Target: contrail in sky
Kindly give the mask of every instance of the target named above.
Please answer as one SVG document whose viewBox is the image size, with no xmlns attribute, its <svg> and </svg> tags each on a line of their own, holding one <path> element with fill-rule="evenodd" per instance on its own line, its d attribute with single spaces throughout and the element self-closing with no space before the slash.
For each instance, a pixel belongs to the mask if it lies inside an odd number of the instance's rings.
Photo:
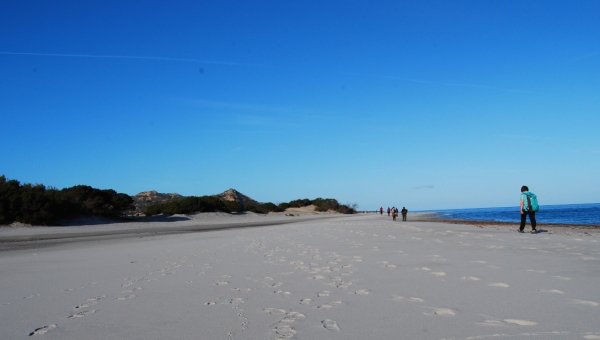
<svg viewBox="0 0 600 340">
<path fill-rule="evenodd" d="M 403 80 L 404 81 L 417 83 L 437 85 L 457 87 L 466 87 L 486 89 L 496 90 L 501 91 L 521 93 L 534 94 L 543 94 L 541 93 L 531 91 L 510 89 L 471 84 L 449 83 L 422 80 L 406 78 L 393 76 L 379 75 L 364 74 L 347 72 L 345 74 L 350 75 L 365 76 L 369 76 L 382 78 Z"/>
<path fill-rule="evenodd" d="M 8 52 L 0 51 L 0 54 L 9 55 L 17 55 L 40 56 L 63 57 L 88 58 L 120 59 L 154 60 L 188 62 L 222 65 L 239 66 L 260 66 L 255 64 L 249 64 L 234 62 L 218 61 L 200 60 L 196 59 L 180 58 L 159 57 L 137 56 L 129 56 L 107 55 L 98 55 L 76 54 L 64 54 L 42 53 L 16 52 Z"/>
</svg>

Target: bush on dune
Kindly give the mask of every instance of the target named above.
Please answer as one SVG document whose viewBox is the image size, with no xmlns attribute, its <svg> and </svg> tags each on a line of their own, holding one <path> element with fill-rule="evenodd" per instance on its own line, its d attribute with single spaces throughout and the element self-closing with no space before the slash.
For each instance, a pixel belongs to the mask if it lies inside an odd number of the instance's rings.
<svg viewBox="0 0 600 340">
<path fill-rule="evenodd" d="M 198 212 L 213 212 L 216 210 L 227 212 L 232 212 L 237 206 L 237 204 L 225 203 L 229 201 L 223 201 L 216 197 L 212 196 L 202 196 L 200 197 L 193 196 L 189 197 L 186 197 L 182 199 L 161 204 L 151 205 L 146 208 L 145 214 L 149 215 L 166 214 L 170 215 L 175 214 L 188 214 Z"/>
<path fill-rule="evenodd" d="M 22 184 L 16 180 L 7 180 L 3 174 L 0 178 L 0 224 L 8 224 L 16 221 L 29 224 L 46 225 L 53 225 L 60 219 L 78 216 L 102 216 L 117 217 L 133 207 L 133 198 L 128 195 L 109 189 L 103 190 L 84 185 L 79 185 L 60 190 L 39 184 Z M 188 214 L 198 212 L 212 212 L 217 210 L 229 213 L 247 211 L 263 214 L 283 211 L 288 208 L 298 208 L 315 205 L 315 210 L 323 212 L 331 210 L 346 214 L 356 213 L 356 205 L 341 205 L 334 199 L 299 199 L 277 205 L 270 202 L 262 203 L 244 204 L 234 201 L 225 201 L 215 196 L 193 196 L 170 202 L 147 206 L 145 215 L 168 214 Z"/>
<path fill-rule="evenodd" d="M 307 206 L 309 206 L 313 203 L 312 202 L 310 199 L 304 198 L 306 199 L 300 199 L 294 200 L 289 202 L 289 207 L 294 207 L 299 208 Z"/>
<path fill-rule="evenodd" d="M 270 202 L 244 205 L 234 201 L 225 201 L 213 196 L 206 196 L 196 197 L 192 196 L 176 201 L 148 206 L 144 214 L 148 215 L 166 214 L 168 215 L 177 214 L 188 214 L 198 212 L 212 212 L 217 210 L 229 213 L 247 211 L 262 214 L 266 214 L 272 212 L 281 212 L 290 207 L 302 207 L 315 205 L 315 211 L 324 212 L 332 210 L 344 214 L 351 214 L 356 213 L 356 205 L 340 205 L 336 199 L 326 199 L 318 198 L 314 200 L 304 199 L 294 200 L 288 203 L 281 203 L 277 205 Z"/>
<path fill-rule="evenodd" d="M 270 212 L 280 212 L 284 210 L 285 209 L 281 209 L 278 205 L 275 205 L 274 203 L 269 202 L 265 203 L 258 204 L 245 206 L 246 210 L 249 211 L 257 213 L 266 214 Z"/>
<path fill-rule="evenodd" d="M 130 209 L 134 200 L 129 196 L 110 189 L 105 190 L 97 189 L 88 186 L 80 185 L 60 190 L 39 184 L 21 184 L 16 180 L 7 180 L 3 174 L 0 178 L 0 224 L 8 224 L 16 221 L 29 224 L 46 225 L 51 225 L 63 218 L 85 215 L 118 217 L 122 215 L 124 211 Z"/>
<path fill-rule="evenodd" d="M 336 199 L 332 199 L 328 198 L 326 199 L 318 198 L 312 201 L 315 206 L 315 211 L 324 212 L 331 210 L 344 214 L 355 214 L 356 212 L 357 204 L 349 204 L 351 203 L 344 204 L 340 204 Z"/>
</svg>

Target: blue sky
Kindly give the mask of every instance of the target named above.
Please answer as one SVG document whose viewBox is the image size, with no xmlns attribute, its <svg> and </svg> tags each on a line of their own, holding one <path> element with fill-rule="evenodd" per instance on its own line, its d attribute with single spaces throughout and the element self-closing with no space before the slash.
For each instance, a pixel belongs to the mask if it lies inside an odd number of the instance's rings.
<svg viewBox="0 0 600 340">
<path fill-rule="evenodd" d="M 283 202 L 299 198 L 331 197 L 366 209 L 405 205 L 409 210 L 517 206 L 520 186 L 526 183 L 543 204 L 600 203 L 600 1 L 402 1 L 392 2 L 350 1 L 142 1 L 0 1 L 0 173 L 11 179 L 61 188 L 81 184 L 133 194 L 149 190 L 194 195 L 216 194 L 232 187 L 260 201 Z"/>
</svg>

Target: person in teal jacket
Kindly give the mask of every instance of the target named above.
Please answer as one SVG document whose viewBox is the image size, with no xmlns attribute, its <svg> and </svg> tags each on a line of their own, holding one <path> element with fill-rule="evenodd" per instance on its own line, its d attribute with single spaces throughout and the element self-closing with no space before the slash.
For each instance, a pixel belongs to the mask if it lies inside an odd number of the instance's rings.
<svg viewBox="0 0 600 340">
<path fill-rule="evenodd" d="M 520 201 L 520 205 L 521 221 L 519 230 L 520 234 L 524 232 L 524 228 L 526 224 L 526 217 L 529 216 L 532 228 L 531 233 L 537 233 L 536 226 L 535 211 L 531 210 L 528 210 L 525 204 L 527 197 L 536 197 L 536 195 L 530 192 L 528 186 L 522 186 L 521 190 Z"/>
</svg>

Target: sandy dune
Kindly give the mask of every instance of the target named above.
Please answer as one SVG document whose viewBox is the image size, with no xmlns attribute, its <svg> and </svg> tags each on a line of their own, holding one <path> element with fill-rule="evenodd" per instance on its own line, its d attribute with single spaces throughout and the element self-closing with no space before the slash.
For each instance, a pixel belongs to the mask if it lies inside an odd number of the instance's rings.
<svg viewBox="0 0 600 340">
<path fill-rule="evenodd" d="M 429 222 L 392 222 L 390 218 L 372 215 L 337 216 L 327 219 L 308 219 L 289 224 L 277 224 L 292 217 L 245 216 L 242 222 L 231 216 L 196 217 L 196 221 L 156 222 L 155 228 L 186 228 L 190 226 L 257 222 L 250 220 L 263 218 L 275 224 L 242 228 L 106 239 L 84 237 L 70 243 L 63 239 L 40 249 L 0 251 L 0 339 L 38 338 L 46 339 L 459 339 L 517 338 L 522 339 L 600 339 L 600 327 L 597 321 L 600 310 L 600 260 L 599 233 L 575 235 L 561 233 L 519 234 L 506 228 L 494 227 L 485 228 Z M 25 227 L 0 232 L 6 239 L 25 234 Z M 84 228 L 109 230 L 113 225 Z M 144 225 L 130 228 L 149 229 Z"/>
</svg>

